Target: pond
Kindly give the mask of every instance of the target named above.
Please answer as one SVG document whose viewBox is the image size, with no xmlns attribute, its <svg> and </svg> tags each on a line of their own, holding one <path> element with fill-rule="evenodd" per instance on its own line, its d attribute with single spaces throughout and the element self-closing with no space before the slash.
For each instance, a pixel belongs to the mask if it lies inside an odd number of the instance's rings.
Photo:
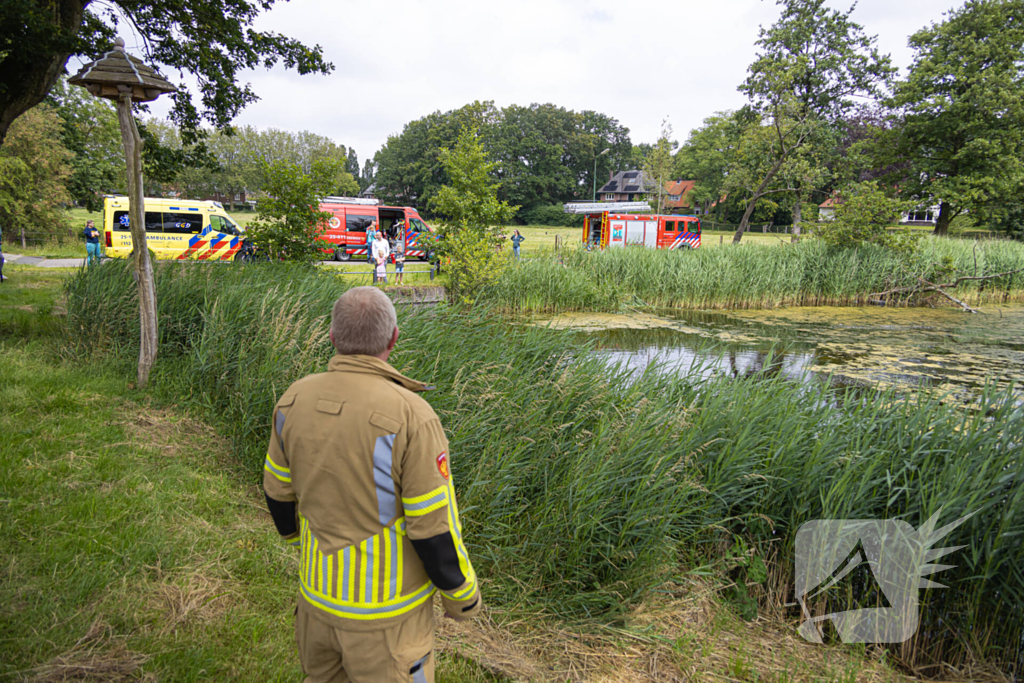
<svg viewBox="0 0 1024 683">
<path fill-rule="evenodd" d="M 834 382 L 906 389 L 929 389 L 957 394 L 974 393 L 987 383 L 1024 385 L 1024 305 L 986 306 L 982 313 L 972 314 L 949 308 L 797 307 L 768 310 L 639 312 L 616 314 L 575 313 L 534 320 L 536 324 L 568 330 L 593 338 L 609 363 L 620 363 L 634 370 L 724 372 L 737 376 L 760 372 L 807 381 L 827 376 Z"/>
</svg>

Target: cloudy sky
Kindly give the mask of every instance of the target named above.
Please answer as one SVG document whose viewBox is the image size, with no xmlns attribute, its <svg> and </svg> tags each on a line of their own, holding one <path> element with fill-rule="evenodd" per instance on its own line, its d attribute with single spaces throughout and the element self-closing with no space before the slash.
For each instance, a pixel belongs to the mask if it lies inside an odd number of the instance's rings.
<svg viewBox="0 0 1024 683">
<path fill-rule="evenodd" d="M 355 149 L 361 163 L 409 121 L 434 111 L 454 109 L 475 100 L 492 100 L 499 106 L 549 102 L 576 110 L 592 109 L 614 117 L 630 129 L 633 142 L 654 141 L 666 116 L 680 140 L 712 112 L 742 106 L 743 99 L 736 89 L 753 57 L 759 26 L 772 24 L 780 13 L 773 0 L 528 0 L 498 2 L 474 0 L 290 0 L 260 18 L 257 26 L 320 45 L 336 69 L 330 76 L 301 76 L 283 69 L 246 73 L 261 101 L 245 109 L 235 123 L 316 132 Z M 860 0 L 853 16 L 901 68 L 910 64 L 907 36 L 941 17 L 963 0 Z M 853 0 L 829 0 L 828 5 L 845 10 Z M 136 39 L 125 35 L 130 49 Z"/>
</svg>

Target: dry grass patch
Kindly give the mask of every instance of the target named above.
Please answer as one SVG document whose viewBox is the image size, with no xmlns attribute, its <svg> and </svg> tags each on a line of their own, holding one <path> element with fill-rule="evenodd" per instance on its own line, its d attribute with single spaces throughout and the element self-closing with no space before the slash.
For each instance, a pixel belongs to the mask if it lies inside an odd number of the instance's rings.
<svg viewBox="0 0 1024 683">
<path fill-rule="evenodd" d="M 230 447 L 226 440 L 222 437 L 210 426 L 169 409 L 145 409 L 138 411 L 126 421 L 120 423 L 124 428 L 126 433 L 138 444 L 152 448 L 169 457 L 177 456 L 188 450 L 197 453 L 229 453 Z"/>
<path fill-rule="evenodd" d="M 115 636 L 110 626 L 101 620 L 96 620 L 84 636 L 70 649 L 34 670 L 33 683 L 60 683 L 74 681 L 89 681 L 93 683 L 119 683 L 123 681 L 156 681 L 153 675 L 140 676 L 140 668 L 148 657 L 128 650 L 123 637 Z"/>
<path fill-rule="evenodd" d="M 188 625 L 208 623 L 222 619 L 232 603 L 232 593 L 222 580 L 197 572 L 191 572 L 187 575 L 177 577 L 157 584 L 153 590 L 152 603 L 162 616 L 160 634 L 166 635 Z"/>
<path fill-rule="evenodd" d="M 883 663 L 881 649 L 861 654 L 839 647 L 823 647 L 802 641 L 791 624 L 763 619 L 750 623 L 738 620 L 712 599 L 713 591 L 694 584 L 678 597 L 649 599 L 626 617 L 622 626 L 594 625 L 573 628 L 543 616 L 510 620 L 508 614 L 493 611 L 472 622 L 454 622 L 438 615 L 438 649 L 467 657 L 493 673 L 515 681 L 615 683 L 706 681 L 779 681 L 826 680 L 873 683 L 894 683 L 909 680 Z"/>
</svg>

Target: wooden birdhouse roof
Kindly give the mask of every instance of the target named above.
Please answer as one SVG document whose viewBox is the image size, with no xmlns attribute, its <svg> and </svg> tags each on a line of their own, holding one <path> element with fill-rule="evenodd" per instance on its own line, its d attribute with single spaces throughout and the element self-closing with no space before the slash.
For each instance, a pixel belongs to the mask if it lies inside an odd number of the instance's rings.
<svg viewBox="0 0 1024 683">
<path fill-rule="evenodd" d="M 122 38 L 117 38 L 113 50 L 107 52 L 99 59 L 84 65 L 76 75 L 68 79 L 69 83 L 83 87 L 96 96 L 116 100 L 121 93 L 130 92 L 133 100 L 139 102 L 148 102 L 156 99 L 163 93 L 177 91 L 175 87 L 156 71 L 125 51 Z"/>
</svg>

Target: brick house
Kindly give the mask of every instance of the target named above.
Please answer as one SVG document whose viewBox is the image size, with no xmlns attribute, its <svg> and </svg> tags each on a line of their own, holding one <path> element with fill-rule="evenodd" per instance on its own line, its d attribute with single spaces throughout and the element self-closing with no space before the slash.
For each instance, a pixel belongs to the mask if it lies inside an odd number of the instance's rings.
<svg viewBox="0 0 1024 683">
<path fill-rule="evenodd" d="M 654 184 L 646 179 L 643 171 L 635 170 L 629 170 L 616 173 L 597 191 L 598 201 L 613 202 L 642 201 L 646 199 L 657 200 L 648 196 L 654 194 Z M 696 181 L 688 180 L 674 180 L 665 183 L 664 211 L 672 213 L 676 212 L 681 213 L 691 211 L 693 207 L 687 196 L 694 186 Z"/>
</svg>

